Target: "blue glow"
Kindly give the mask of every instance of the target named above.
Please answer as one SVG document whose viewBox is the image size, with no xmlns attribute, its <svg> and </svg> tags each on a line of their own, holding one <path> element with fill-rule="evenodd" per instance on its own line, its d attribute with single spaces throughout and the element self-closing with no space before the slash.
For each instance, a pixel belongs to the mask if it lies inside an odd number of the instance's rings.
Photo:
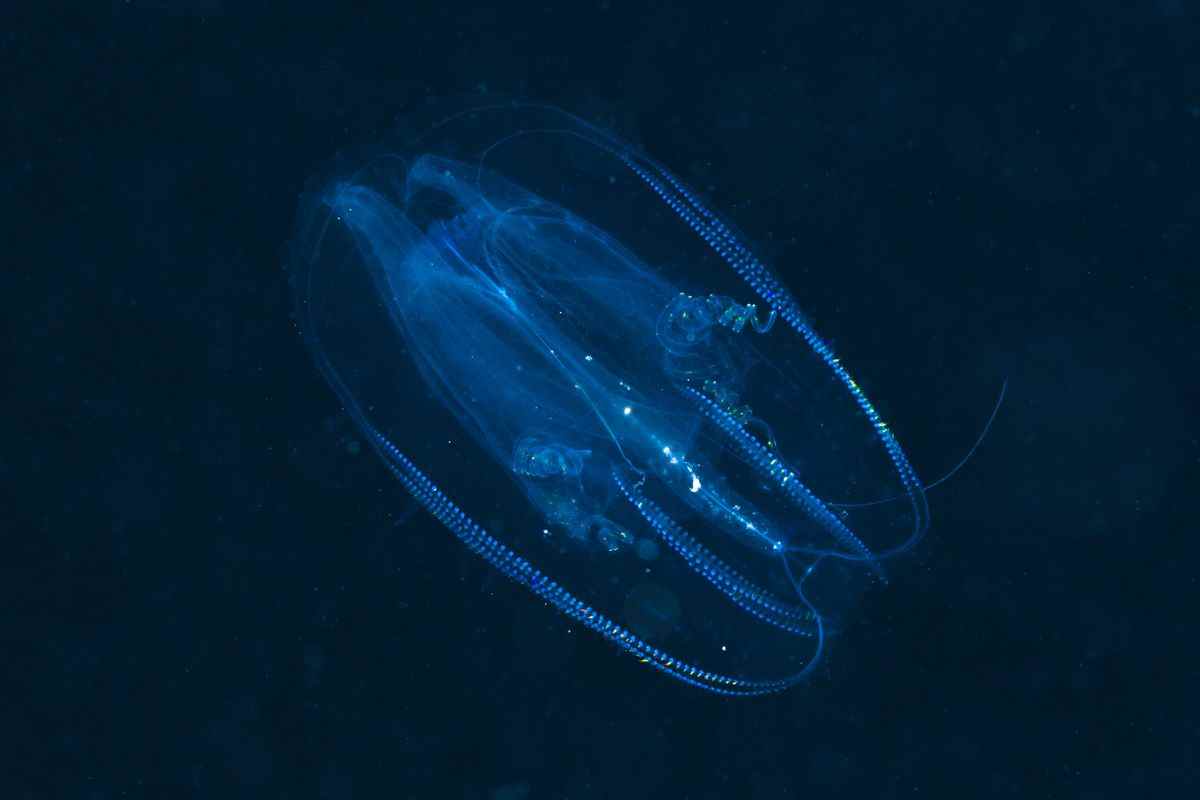
<svg viewBox="0 0 1200 800">
<path fill-rule="evenodd" d="M 811 326 L 782 282 L 753 254 L 743 238 L 663 165 L 605 132 L 559 110 L 526 105 L 473 109 L 432 126 L 424 136 L 334 170 L 305 195 L 292 263 L 301 327 L 319 366 L 364 434 L 407 490 L 470 549 L 571 617 L 667 675 L 721 694 L 742 695 L 777 691 L 801 680 L 819 658 L 830 626 L 841 623 L 864 586 L 884 580 L 883 561 L 911 546 L 928 524 L 923 490 L 896 440 L 862 390 Z M 883 496 L 906 497 L 906 505 L 860 502 Z"/>
</svg>

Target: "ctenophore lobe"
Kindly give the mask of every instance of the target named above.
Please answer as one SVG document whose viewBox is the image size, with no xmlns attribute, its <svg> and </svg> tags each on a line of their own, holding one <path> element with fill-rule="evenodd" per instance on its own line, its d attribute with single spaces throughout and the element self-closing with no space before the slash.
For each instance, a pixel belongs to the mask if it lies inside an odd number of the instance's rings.
<svg viewBox="0 0 1200 800">
<path fill-rule="evenodd" d="M 923 493 L 899 445 L 862 390 L 811 327 L 783 282 L 753 255 L 744 238 L 666 167 L 611 135 L 555 108 L 502 105 L 459 112 L 316 180 L 304 199 L 291 264 L 301 326 L 318 365 L 355 422 L 400 482 L 443 526 L 479 555 L 569 616 L 671 677 L 720 693 L 749 695 L 778 690 L 803 679 L 866 585 L 886 580 L 887 562 L 919 537 L 927 522 Z"/>
</svg>

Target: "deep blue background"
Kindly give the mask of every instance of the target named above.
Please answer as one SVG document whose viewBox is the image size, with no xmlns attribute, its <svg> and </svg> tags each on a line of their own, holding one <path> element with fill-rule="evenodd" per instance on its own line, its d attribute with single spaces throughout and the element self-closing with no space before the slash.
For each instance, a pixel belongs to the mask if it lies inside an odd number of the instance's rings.
<svg viewBox="0 0 1200 800">
<path fill-rule="evenodd" d="M 1133 797 L 1195 791 L 1200 750 L 1197 638 L 1197 256 L 1200 41 L 1193 4 L 1175 0 L 1140 3 L 661 3 L 365 4 L 136 0 L 88 4 L 89 13 L 2 11 L 4 389 L 0 593 L 0 797 L 518 798 Z M 1010 397 L 976 460 L 931 496 L 935 528 L 919 556 L 888 590 L 871 595 L 813 684 L 763 700 L 721 701 L 656 676 L 498 578 L 409 505 L 377 460 L 362 451 L 293 328 L 282 260 L 304 178 L 341 148 L 373 140 L 430 98 L 467 92 L 517 94 L 561 105 L 618 128 L 707 192 L 760 244 L 889 419 L 922 473 L 933 478 L 970 445 L 1005 375 Z"/>
</svg>

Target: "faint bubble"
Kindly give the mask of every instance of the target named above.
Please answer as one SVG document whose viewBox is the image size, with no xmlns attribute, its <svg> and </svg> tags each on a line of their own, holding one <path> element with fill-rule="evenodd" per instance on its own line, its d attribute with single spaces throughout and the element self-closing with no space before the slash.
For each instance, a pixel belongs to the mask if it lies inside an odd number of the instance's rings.
<svg viewBox="0 0 1200 800">
<path fill-rule="evenodd" d="M 658 558 L 660 551 L 659 545 L 655 540 L 647 538 L 638 539 L 635 548 L 635 553 L 641 560 L 652 561 Z"/>
<path fill-rule="evenodd" d="M 631 630 L 643 639 L 650 641 L 660 639 L 673 631 L 681 618 L 681 607 L 677 596 L 658 584 L 646 582 L 636 585 L 627 595 L 624 607 L 626 621 Z"/>
</svg>

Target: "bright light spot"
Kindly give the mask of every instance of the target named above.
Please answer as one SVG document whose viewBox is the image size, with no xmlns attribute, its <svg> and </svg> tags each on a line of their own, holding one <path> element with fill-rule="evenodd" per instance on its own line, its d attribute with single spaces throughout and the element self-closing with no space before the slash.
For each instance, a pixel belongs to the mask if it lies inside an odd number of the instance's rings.
<svg viewBox="0 0 1200 800">
<path fill-rule="evenodd" d="M 590 355 L 585 355 L 585 361 L 587 362 L 591 362 L 595 359 L 592 358 L 594 357 L 589 354 Z"/>
<path fill-rule="evenodd" d="M 697 493 L 701 487 L 701 483 L 698 477 L 694 473 L 692 476 L 692 481 L 690 489 L 691 493 Z"/>
<path fill-rule="evenodd" d="M 669 446 L 664 446 L 662 449 L 663 454 L 669 456 L 671 452 L 671 450 Z"/>
<path fill-rule="evenodd" d="M 631 414 L 633 409 L 629 406 L 625 406 L 623 409 L 623 414 L 627 416 Z"/>
</svg>

